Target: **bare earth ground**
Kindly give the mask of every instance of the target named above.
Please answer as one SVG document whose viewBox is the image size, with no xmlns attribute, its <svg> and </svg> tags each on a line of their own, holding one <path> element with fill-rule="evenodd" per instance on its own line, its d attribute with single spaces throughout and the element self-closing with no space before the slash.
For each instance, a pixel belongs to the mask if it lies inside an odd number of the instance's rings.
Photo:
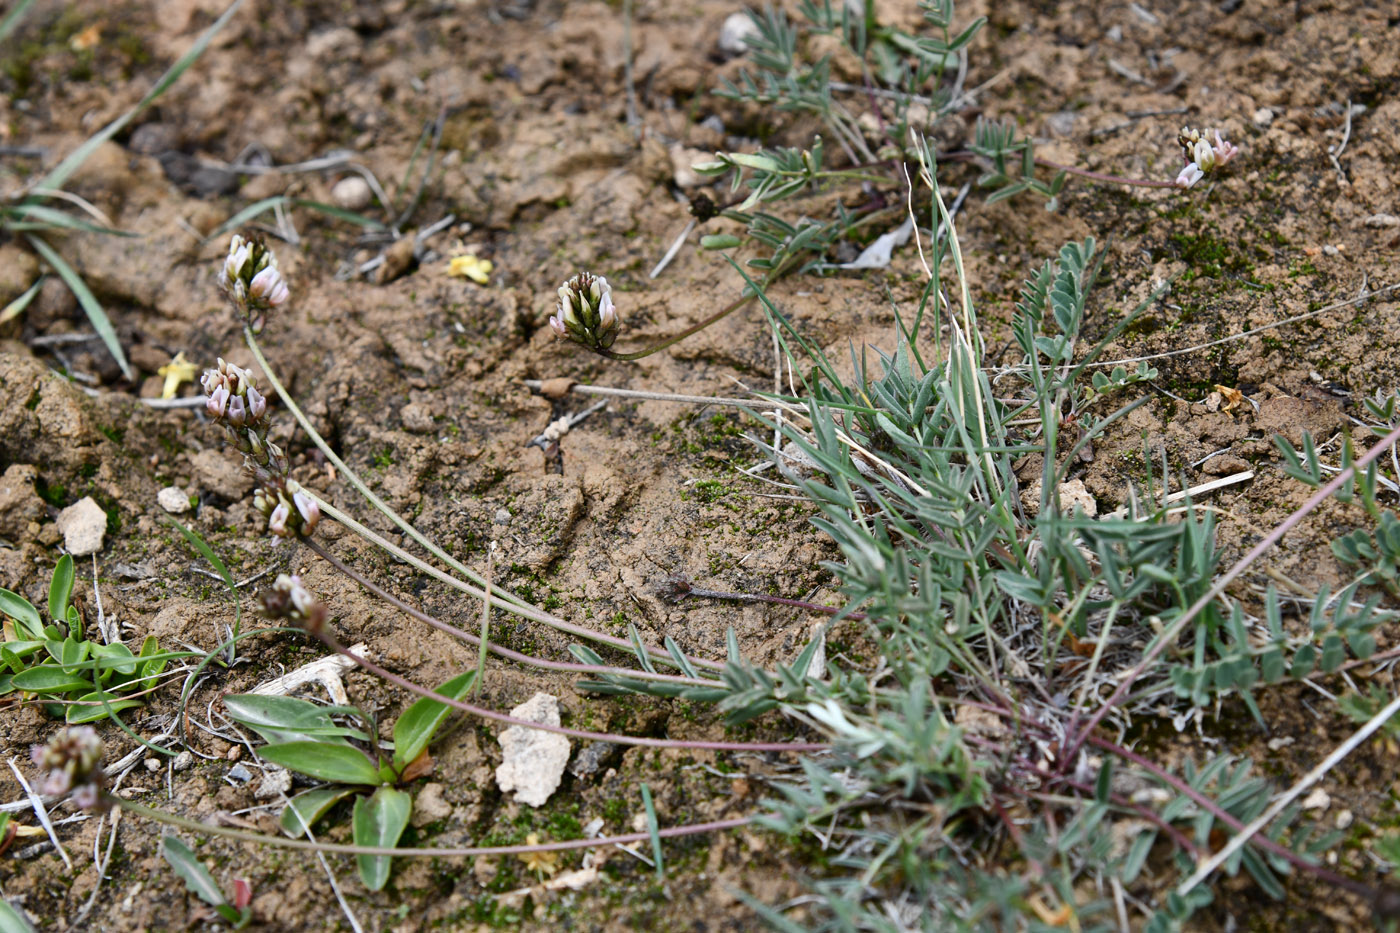
<svg viewBox="0 0 1400 933">
<path fill-rule="evenodd" d="M 521 380 L 552 377 L 668 392 L 719 394 L 773 386 L 773 347 L 756 310 L 637 364 L 606 363 L 556 341 L 544 323 L 559 282 L 585 268 L 613 281 L 630 344 L 671 334 L 734 298 L 739 283 L 720 258 L 688 245 L 656 281 L 646 275 L 687 220 L 670 148 L 751 150 L 750 136 L 800 146 L 813 130 L 715 99 L 707 91 L 738 66 L 714 55 L 719 26 L 736 4 L 640 0 L 634 38 L 641 141 L 626 124 L 622 11 L 606 3 L 251 0 L 200 61 L 136 128 L 99 150 L 69 186 L 141 238 L 71 236 L 63 247 L 106 306 L 145 381 L 127 385 L 98 344 L 36 341 L 89 330 L 73 299 L 53 277 L 34 306 L 0 333 L 0 464 L 37 467 L 38 491 L 6 490 L 0 583 L 40 602 L 59 543 L 51 522 L 58 508 L 92 494 L 112 517 L 96 570 L 103 608 L 128 638 L 210 647 L 233 614 L 221 588 L 157 514 L 156 490 L 173 482 L 200 499 L 191 521 L 240 578 L 291 566 L 331 604 L 336 631 L 419 683 L 436 683 L 475 664 L 475 652 L 384 608 L 311 557 L 268 545 L 233 456 L 201 416 L 141 406 L 161 389 L 154 371 L 179 350 L 197 363 L 252 362 L 212 281 L 225 242 L 198 239 L 245 204 L 279 192 L 326 201 L 337 174 L 230 176 L 216 170 L 256 143 L 283 165 L 349 148 L 404 203 L 424 162 L 409 163 L 423 127 L 447 107 L 438 161 L 407 231 L 454 213 L 460 223 L 426 242 L 438 256 L 379 281 L 337 281 L 336 269 L 377 254 L 355 246 L 355 229 L 299 209 L 300 246 L 276 245 L 295 298 L 263 335 L 271 361 L 326 438 L 390 502 L 466 561 L 479 565 L 495 540 L 499 581 L 566 615 L 719 658 L 728 625 L 756 662 L 790 660 L 815 619 L 795 610 L 661 602 L 654 589 L 674 572 L 711 587 L 837 602 L 820 562 L 836 555 L 800 502 L 768 498 L 734 469 L 760 460 L 736 414 L 665 403 L 613 403 L 564 438 L 561 475 L 525 443 L 557 416 L 587 404 L 533 397 Z M 1112 245 L 1090 320 L 1100 333 L 1166 279 L 1172 292 L 1106 354 L 1112 360 L 1190 347 L 1329 305 L 1398 280 L 1400 28 L 1388 3 L 1155 3 L 964 3 L 959 16 L 990 15 L 967 75 L 982 113 L 1019 118 L 1051 159 L 1130 176 L 1172 177 L 1180 124 L 1221 125 L 1244 151 L 1228 172 L 1185 195 L 1072 183 L 1054 215 L 1030 199 L 987 206 L 974 189 L 958 221 L 990 347 L 1011 350 L 1006 325 L 1021 279 L 1066 241 L 1092 235 Z M 1394 295 L 1207 349 L 1156 361 L 1159 392 L 1096 447 L 1079 475 L 1106 511 L 1162 457 L 1190 484 L 1252 468 L 1256 478 L 1215 495 L 1229 558 L 1306 497 L 1279 469 L 1272 433 L 1334 438 L 1363 395 L 1400 384 Z M 366 929 L 474 929 L 479 923 L 574 929 L 750 929 L 758 925 L 734 891 L 776 904 L 801 894 L 803 874 L 823 870 L 818 848 L 737 832 L 667 844 L 666 882 L 624 852 L 608 854 L 601 882 L 580 892 L 509 903 L 493 897 L 532 881 L 519 860 L 399 861 L 388 890 L 367 896 L 347 859 L 330 860 Z M 664 825 L 747 814 L 786 764 L 754 757 L 627 750 L 591 776 L 571 777 L 542 811 L 514 805 L 495 788 L 496 730 L 465 722 L 439 745 L 434 789 L 406 842 L 444 846 L 567 837 L 598 816 L 608 832 L 630 831 L 647 781 Z M 40 3 L 0 57 L 0 143 L 47 147 L 49 164 L 132 104 L 223 7 L 219 0 Z M 1266 695 L 1267 736 L 1236 706 L 1178 736 L 1164 723 L 1160 756 L 1250 754 L 1280 785 L 1300 775 L 1344 736 L 1347 722 L 1300 688 Z M 909 249 L 885 273 L 785 280 L 771 292 L 781 308 L 838 357 L 851 345 L 890 346 L 894 306 L 912 310 L 924 278 Z M 112 871 L 82 927 L 109 931 L 202 927 L 210 912 L 184 890 L 156 852 L 159 828 L 123 819 Z M 345 928 L 325 875 L 314 861 L 211 839 L 199 850 L 220 880 L 249 879 L 257 921 L 272 930 Z M 560 696 L 567 724 L 673 737 L 722 735 L 711 712 L 694 705 L 584 697 L 565 679 L 492 665 L 483 698 L 505 710 L 543 689 Z M 196 765 L 180 773 L 136 767 L 122 792 L 175 812 L 273 829 L 249 785 L 226 782 L 236 747 L 195 728 Z M 94 819 L 60 829 L 76 868 L 68 872 L 51 848 L 0 857 L 0 886 L 48 930 L 65 930 L 94 889 Z M 1367 837 L 1398 821 L 1394 753 L 1372 746 L 1328 778 L 1326 820 L 1355 816 L 1340 866 L 1365 875 Z M 1203 926 L 1326 929 L 1363 922 L 1349 901 L 1301 882 L 1277 905 L 1239 879 L 1223 883 Z M 302 638 L 266 635 L 243 642 L 244 663 L 204 681 L 188 709 L 203 724 L 222 693 L 243 691 L 323 653 Z M 1325 541 L 1357 522 L 1359 510 L 1327 504 L 1273 554 L 1270 567 L 1309 589 L 1340 578 Z M 323 540 L 383 584 L 470 628 L 480 608 L 430 589 L 413 574 L 327 526 Z M 295 478 L 347 506 L 356 499 L 283 417 Z M 21 756 L 54 728 L 39 709 L 10 705 L 0 716 L 5 756 Z M 38 267 L 21 245 L 0 243 L 0 305 L 29 285 Z M 351 699 L 388 721 L 408 702 L 365 674 L 349 675 Z M 510 646 L 563 660 L 565 638 L 510 622 L 501 635 Z M 173 687 L 127 718 L 144 736 L 158 735 L 177 709 Z M 469 250 L 495 263 L 489 286 L 446 276 L 446 256 Z M 1210 412 L 1205 400 L 1219 383 L 1257 402 Z M 67 366 L 97 383 L 94 398 L 49 371 Z M 767 719 L 743 734 L 787 738 L 791 724 Z M 116 729 L 104 729 L 111 761 L 135 746 Z M 940 179 L 955 190 L 976 170 L 950 164 Z M 96 24 L 101 40 L 82 53 L 69 40 Z M 1348 103 L 1361 104 L 1336 163 Z M 95 617 L 90 563 L 83 609 Z M 861 651 L 855 634 L 831 650 Z M 41 164 L 8 159 L 24 175 Z"/>
</svg>

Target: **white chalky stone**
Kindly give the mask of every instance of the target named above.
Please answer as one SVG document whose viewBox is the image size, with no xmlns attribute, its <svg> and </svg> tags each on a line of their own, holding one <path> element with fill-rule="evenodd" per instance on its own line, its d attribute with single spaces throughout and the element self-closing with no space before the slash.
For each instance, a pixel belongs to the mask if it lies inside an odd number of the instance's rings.
<svg viewBox="0 0 1400 933">
<path fill-rule="evenodd" d="M 58 528 L 65 535 L 65 546 L 68 552 L 75 557 L 86 556 L 100 551 L 103 545 L 107 523 L 107 514 L 90 496 L 61 511 L 57 521 Z"/>
<path fill-rule="evenodd" d="M 504 755 L 503 763 L 496 769 L 496 781 L 503 792 L 515 791 L 515 801 L 537 807 L 542 806 L 559 786 L 570 754 L 569 740 L 560 734 L 514 725 L 503 732 L 499 739 Z M 558 702 L 553 695 L 537 693 L 529 700 L 511 711 L 512 717 L 555 726 L 560 725 Z"/>
<path fill-rule="evenodd" d="M 174 485 L 160 490 L 157 497 L 158 504 L 168 513 L 177 514 L 185 512 L 190 509 L 189 497 L 180 489 Z"/>
</svg>

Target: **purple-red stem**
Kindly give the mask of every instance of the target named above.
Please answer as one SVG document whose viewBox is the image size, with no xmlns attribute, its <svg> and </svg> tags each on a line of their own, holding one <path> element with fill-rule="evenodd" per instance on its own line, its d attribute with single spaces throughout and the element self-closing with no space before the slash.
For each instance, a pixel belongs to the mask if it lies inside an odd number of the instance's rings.
<svg viewBox="0 0 1400 933">
<path fill-rule="evenodd" d="M 1244 824 L 1224 810 L 1213 800 L 1191 787 L 1186 781 L 1131 750 L 1091 734 L 1088 743 L 1142 767 L 1205 809 L 1236 832 L 1243 829 Z M 1333 872 L 1318 864 L 1310 861 L 1261 834 L 1255 834 L 1249 839 L 1249 843 L 1282 858 L 1300 870 L 1370 901 L 1376 901 L 1382 892 L 1375 888 Z"/>
</svg>

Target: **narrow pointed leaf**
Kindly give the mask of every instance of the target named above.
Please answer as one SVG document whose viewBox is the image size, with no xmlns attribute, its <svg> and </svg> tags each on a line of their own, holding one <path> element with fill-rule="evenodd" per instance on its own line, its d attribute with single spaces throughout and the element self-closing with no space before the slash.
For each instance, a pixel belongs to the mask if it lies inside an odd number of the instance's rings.
<svg viewBox="0 0 1400 933">
<path fill-rule="evenodd" d="M 433 735 L 453 709 L 446 704 L 424 697 L 412 704 L 398 719 L 393 730 L 395 746 L 393 758 L 394 769 L 400 773 L 426 749 Z M 433 691 L 437 694 L 453 700 L 459 700 L 470 691 L 475 680 L 476 671 L 472 670 L 446 681 Z"/>
</svg>

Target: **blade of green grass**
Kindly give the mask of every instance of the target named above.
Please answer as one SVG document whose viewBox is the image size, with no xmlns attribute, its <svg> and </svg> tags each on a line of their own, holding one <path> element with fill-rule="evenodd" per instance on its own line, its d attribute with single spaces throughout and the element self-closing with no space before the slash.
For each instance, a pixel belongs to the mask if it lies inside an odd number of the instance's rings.
<svg viewBox="0 0 1400 933">
<path fill-rule="evenodd" d="M 11 302 L 0 312 L 0 324 L 4 324 L 21 314 L 35 298 L 39 292 L 45 277 L 41 275 L 27 291 Z"/>
<path fill-rule="evenodd" d="M 72 267 L 42 239 L 30 233 L 25 233 L 26 238 L 38 254 L 49 263 L 69 287 L 87 315 L 94 328 L 118 364 L 127 381 L 134 381 L 134 374 L 127 360 L 115 330 L 108 316 L 87 285 Z"/>
<path fill-rule="evenodd" d="M 16 28 L 24 15 L 33 4 L 35 0 L 20 0 L 6 15 L 0 22 L 0 42 L 4 42 Z"/>
<path fill-rule="evenodd" d="M 241 226 L 253 218 L 278 207 L 306 207 L 336 218 L 356 224 L 371 230 L 383 230 L 387 229 L 383 223 L 361 215 L 326 203 L 308 199 L 295 198 L 285 195 L 277 195 L 254 202 L 236 213 L 210 233 L 205 239 L 206 243 Z"/>
<path fill-rule="evenodd" d="M 242 5 L 243 0 L 234 0 L 219 18 L 204 31 L 186 53 L 164 73 L 152 88 L 133 108 L 114 120 L 67 156 L 35 186 L 41 188 L 60 188 L 91 154 L 103 143 L 111 139 L 179 79 L 183 74 L 199 57 Z"/>
</svg>

